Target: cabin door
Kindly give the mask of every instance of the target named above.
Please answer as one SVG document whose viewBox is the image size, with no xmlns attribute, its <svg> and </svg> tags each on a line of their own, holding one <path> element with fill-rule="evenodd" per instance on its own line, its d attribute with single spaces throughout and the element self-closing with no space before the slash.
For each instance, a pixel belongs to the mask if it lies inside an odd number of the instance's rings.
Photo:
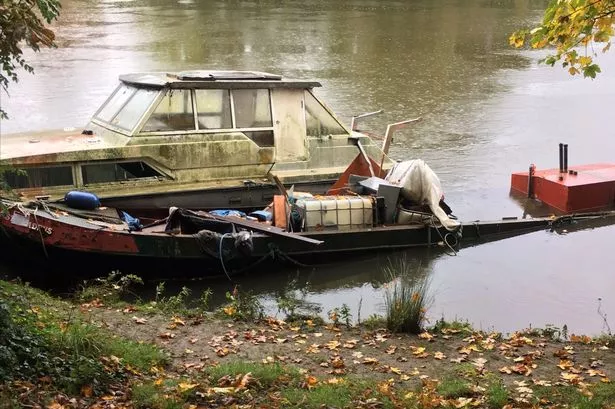
<svg viewBox="0 0 615 409">
<path fill-rule="evenodd" d="M 306 126 L 304 108 L 304 89 L 272 89 L 272 99 L 274 130 L 274 141 L 277 163 L 301 161 L 306 161 L 308 158 L 308 150 L 306 132 Z"/>
</svg>

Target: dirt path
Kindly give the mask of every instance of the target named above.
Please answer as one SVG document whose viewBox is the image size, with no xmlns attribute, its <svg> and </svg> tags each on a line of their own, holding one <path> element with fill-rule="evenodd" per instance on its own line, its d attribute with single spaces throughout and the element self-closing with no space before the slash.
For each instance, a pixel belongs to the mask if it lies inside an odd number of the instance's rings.
<svg viewBox="0 0 615 409">
<path fill-rule="evenodd" d="M 603 383 L 608 384 L 615 371 L 615 353 L 609 346 L 592 342 L 589 338 L 572 336 L 565 342 L 560 342 L 536 333 L 529 334 L 516 333 L 505 339 L 498 334 L 485 334 L 463 329 L 446 328 L 424 333 L 418 336 L 392 334 L 384 330 L 370 330 L 354 327 L 312 326 L 309 321 L 295 327 L 271 318 L 256 324 L 250 324 L 225 320 L 166 318 L 160 315 L 150 315 L 128 310 L 124 312 L 103 308 L 91 310 L 92 319 L 119 335 L 141 341 L 155 343 L 171 353 L 173 372 L 190 376 L 208 367 L 232 361 L 254 362 L 268 364 L 276 362 L 301 368 L 306 375 L 325 380 L 348 376 L 353 376 L 403 385 L 409 390 L 418 390 L 433 381 L 441 383 L 454 378 L 470 379 L 487 377 L 500 380 L 510 392 L 512 402 L 528 402 L 535 387 L 544 388 L 562 386 L 570 386 L 588 394 L 592 385 Z"/>
</svg>

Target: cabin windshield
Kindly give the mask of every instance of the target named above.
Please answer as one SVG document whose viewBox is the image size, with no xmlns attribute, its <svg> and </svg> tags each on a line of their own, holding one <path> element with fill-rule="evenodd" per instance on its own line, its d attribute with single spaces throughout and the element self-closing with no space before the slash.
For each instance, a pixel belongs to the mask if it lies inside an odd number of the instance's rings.
<svg viewBox="0 0 615 409">
<path fill-rule="evenodd" d="M 329 135 L 344 135 L 349 133 L 345 129 L 331 113 L 313 96 L 311 92 L 305 91 L 305 98 L 306 126 L 307 136 L 313 136 L 317 137 Z"/>
<path fill-rule="evenodd" d="M 159 90 L 138 88 L 124 84 L 121 84 L 99 110 L 94 117 L 99 120 L 131 132 L 159 94 Z"/>
</svg>

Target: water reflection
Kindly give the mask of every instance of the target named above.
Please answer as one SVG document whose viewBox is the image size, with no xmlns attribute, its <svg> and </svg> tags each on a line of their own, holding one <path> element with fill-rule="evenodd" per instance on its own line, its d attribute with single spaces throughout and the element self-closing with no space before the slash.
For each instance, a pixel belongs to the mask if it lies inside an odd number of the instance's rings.
<svg viewBox="0 0 615 409">
<path fill-rule="evenodd" d="M 510 172 L 524 170 L 533 162 L 540 168 L 557 167 L 557 143 L 569 143 L 571 165 L 614 160 L 615 136 L 605 123 L 615 105 L 615 77 L 603 73 L 595 82 L 570 77 L 565 71 L 536 64 L 543 52 L 521 52 L 507 47 L 507 34 L 538 19 L 547 2 L 524 0 L 433 0 L 397 1 L 354 0 L 337 2 L 319 0 L 207 1 L 134 0 L 130 1 L 65 0 L 57 31 L 59 48 L 25 56 L 36 69 L 36 76 L 22 75 L 20 83 L 11 85 L 11 98 L 2 97 L 2 105 L 14 118 L 1 124 L 0 133 L 83 125 L 116 85 L 118 74 L 134 71 L 221 68 L 273 71 L 287 76 L 322 80 L 324 87 L 316 91 L 347 123 L 352 115 L 384 108 L 385 113 L 365 123 L 368 130 L 383 131 L 387 123 L 421 115 L 425 119 L 397 135 L 391 151 L 395 158 L 422 157 L 440 175 L 449 205 L 465 221 L 523 215 L 527 208 L 509 195 Z M 615 260 L 610 244 L 613 229 L 608 227 L 562 235 L 543 232 L 462 250 L 456 258 L 437 252 L 409 251 L 407 256 L 419 261 L 431 271 L 435 300 L 431 317 L 466 318 L 479 325 L 507 330 L 522 326 L 567 323 L 572 331 L 599 332 L 602 324 L 595 312 L 595 299 L 603 296 L 603 310 L 614 315 L 615 303 L 604 291 L 615 286 L 612 270 Z M 298 275 L 301 283 L 310 282 L 309 299 L 323 304 L 324 312 L 345 303 L 355 310 L 362 299 L 362 316 L 379 311 L 382 300 L 379 286 L 381 266 L 388 256 L 361 257 L 347 263 L 275 274 L 264 271 L 240 278 L 242 284 L 273 300 L 276 291 Z M 194 290 L 214 284 L 220 297 L 231 287 L 227 282 L 210 283 L 188 282 Z M 615 72 L 615 52 L 599 57 L 605 73 Z M 544 208 L 530 208 L 529 214 L 540 214 Z"/>
</svg>

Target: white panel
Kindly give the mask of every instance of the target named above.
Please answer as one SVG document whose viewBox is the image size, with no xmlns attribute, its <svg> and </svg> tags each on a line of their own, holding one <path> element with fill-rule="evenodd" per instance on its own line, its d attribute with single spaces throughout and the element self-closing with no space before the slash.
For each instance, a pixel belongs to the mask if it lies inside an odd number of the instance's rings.
<svg viewBox="0 0 615 409">
<path fill-rule="evenodd" d="M 302 161 L 308 159 L 305 117 L 303 105 L 303 89 L 272 89 L 272 106 L 274 125 L 274 140 L 276 152 L 276 163 L 287 162 Z"/>
</svg>

